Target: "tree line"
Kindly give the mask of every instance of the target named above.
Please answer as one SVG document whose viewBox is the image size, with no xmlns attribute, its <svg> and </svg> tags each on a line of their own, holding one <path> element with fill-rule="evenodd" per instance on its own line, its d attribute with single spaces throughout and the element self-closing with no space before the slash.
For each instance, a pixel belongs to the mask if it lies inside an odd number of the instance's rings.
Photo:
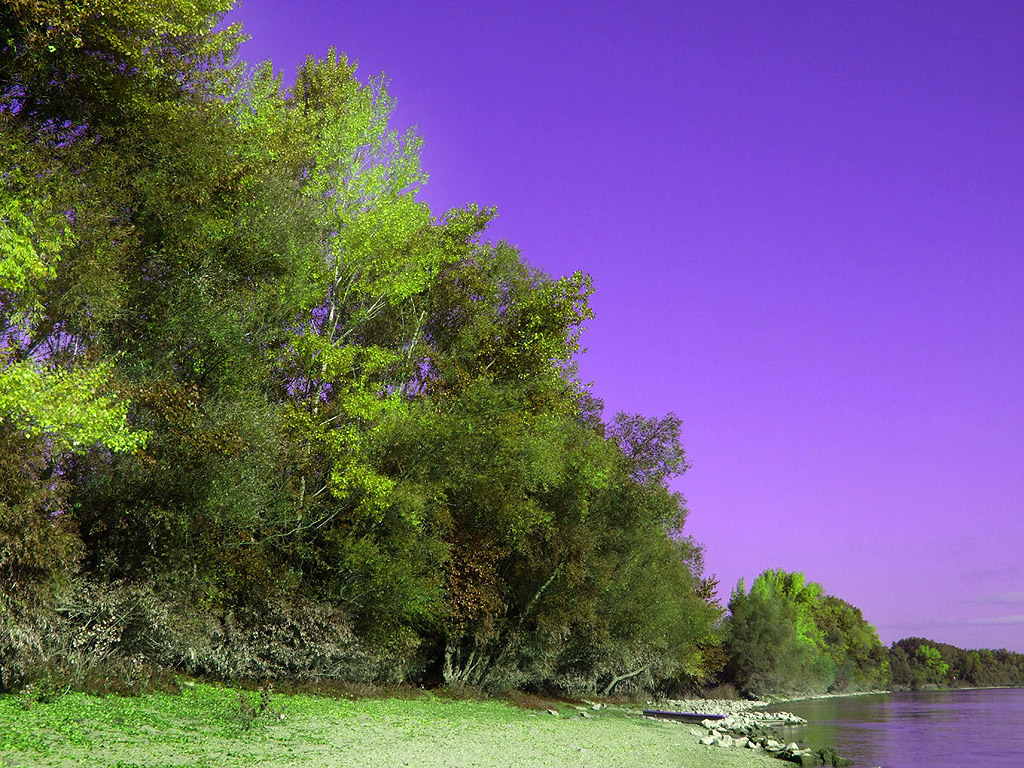
<svg viewBox="0 0 1024 768">
<path fill-rule="evenodd" d="M 934 688 L 1024 686 L 1024 655 L 1006 650 L 969 650 L 921 638 L 905 638 L 886 648 L 858 609 L 841 599 L 825 593 L 821 585 L 810 581 L 801 573 L 770 569 L 757 576 L 748 593 L 742 579 L 733 592 L 721 631 L 726 663 L 718 678 L 747 694 L 760 695 Z"/>
<path fill-rule="evenodd" d="M 1024 687 L 1024 654 L 1012 652 L 1005 649 L 964 649 L 951 645 L 917 637 L 911 637 L 895 642 L 890 650 L 890 664 L 891 684 L 894 688 L 913 689 L 932 687 Z"/>
<path fill-rule="evenodd" d="M 727 616 L 703 567 L 701 546 L 685 534 L 686 504 L 667 482 L 687 469 L 677 416 L 604 415 L 602 404 L 575 375 L 580 332 L 590 316 L 590 279 L 580 272 L 556 279 L 531 267 L 513 246 L 485 239 L 494 210 L 472 205 L 435 214 L 416 197 L 424 182 L 418 134 L 391 126 L 394 104 L 383 78 L 358 79 L 354 63 L 336 52 L 306 60 L 287 89 L 268 63 L 250 68 L 238 59 L 242 28 L 222 23 L 230 0 L 163 0 L 139 5 L 110 0 L 5 0 L 0 12 L 0 690 L 47 678 L 97 690 L 139 690 L 174 672 L 222 678 L 374 680 L 603 694 L 644 690 L 695 691 L 727 681 L 745 692 L 876 687 L 919 662 L 918 651 L 889 656 L 858 610 L 796 574 L 773 571 L 734 591 Z"/>
</svg>

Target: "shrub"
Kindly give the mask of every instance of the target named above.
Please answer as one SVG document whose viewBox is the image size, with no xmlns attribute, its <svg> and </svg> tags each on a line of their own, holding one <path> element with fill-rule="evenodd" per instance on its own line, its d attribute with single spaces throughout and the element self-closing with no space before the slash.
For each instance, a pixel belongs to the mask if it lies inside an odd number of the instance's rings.
<svg viewBox="0 0 1024 768">
<path fill-rule="evenodd" d="M 328 603 L 301 599 L 266 603 L 258 607 L 221 612 L 166 587 L 158 591 L 153 584 L 101 583 L 80 578 L 48 604 L 19 602 L 0 594 L 0 687 L 15 692 L 29 683 L 55 679 L 66 681 L 73 690 L 128 694 L 172 686 L 173 672 L 233 681 L 287 679 L 295 681 L 333 680 L 394 682 L 406 676 L 415 657 L 416 645 L 400 640 L 386 648 L 368 648 L 354 636 L 346 613 Z"/>
</svg>

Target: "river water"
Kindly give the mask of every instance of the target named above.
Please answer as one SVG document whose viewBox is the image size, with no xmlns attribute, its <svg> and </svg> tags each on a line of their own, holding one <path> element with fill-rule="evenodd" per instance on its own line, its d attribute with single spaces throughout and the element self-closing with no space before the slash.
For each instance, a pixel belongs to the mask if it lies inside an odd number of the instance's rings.
<svg viewBox="0 0 1024 768">
<path fill-rule="evenodd" d="M 787 741 L 796 740 L 813 747 L 834 746 L 843 756 L 853 759 L 857 768 L 1009 768 L 1024 768 L 1024 688 L 895 693 L 788 702 L 773 708 L 793 712 L 808 720 L 808 725 L 781 729 Z"/>
</svg>

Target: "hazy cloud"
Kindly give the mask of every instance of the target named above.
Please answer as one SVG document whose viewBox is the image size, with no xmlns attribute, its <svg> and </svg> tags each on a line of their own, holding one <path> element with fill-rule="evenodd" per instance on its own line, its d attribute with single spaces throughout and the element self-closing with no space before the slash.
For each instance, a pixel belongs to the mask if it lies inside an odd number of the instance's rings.
<svg viewBox="0 0 1024 768">
<path fill-rule="evenodd" d="M 1024 606 L 1024 591 L 1017 591 L 1013 592 L 1004 592 L 978 596 L 964 599 L 961 602 L 973 604 L 980 604 L 1004 606 Z"/>
<path fill-rule="evenodd" d="M 964 623 L 970 625 L 993 625 L 1016 624 L 1024 624 L 1024 614 L 1018 614 L 1016 615 L 1011 615 L 995 617 L 979 618 L 966 620 Z"/>
<path fill-rule="evenodd" d="M 1024 605 L 1024 591 L 1020 591 L 1018 592 L 1008 592 L 996 594 L 991 596 L 990 601 L 994 603 L 1018 605 Z"/>
<path fill-rule="evenodd" d="M 1024 624 L 1024 614 L 974 618 L 938 619 L 919 622 L 904 622 L 889 624 L 881 624 L 878 628 L 890 629 L 917 630 L 963 626 L 979 626 Z"/>
<path fill-rule="evenodd" d="M 1012 579 L 1017 579 L 1021 574 L 1021 569 L 1018 567 L 1004 567 L 1002 568 L 984 568 L 971 570 L 961 574 L 962 580 L 967 583 L 977 585 L 991 584 L 994 582 L 1005 582 Z"/>
</svg>

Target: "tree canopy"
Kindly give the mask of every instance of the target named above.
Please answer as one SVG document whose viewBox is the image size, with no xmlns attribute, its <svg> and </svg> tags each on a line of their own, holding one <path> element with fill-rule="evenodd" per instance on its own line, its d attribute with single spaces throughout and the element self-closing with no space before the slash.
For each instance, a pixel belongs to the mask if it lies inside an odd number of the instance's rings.
<svg viewBox="0 0 1024 768">
<path fill-rule="evenodd" d="M 11 0 L 0 9 L 0 406 L 0 625 L 0 684 L 10 687 L 46 668 L 84 684 L 101 664 L 148 665 L 226 677 L 296 675 L 609 691 L 704 680 L 713 666 L 706 657 L 720 612 L 703 577 L 700 546 L 684 535 L 685 503 L 666 483 L 686 468 L 677 417 L 602 416 L 602 406 L 576 378 L 575 362 L 592 288 L 582 271 L 555 279 L 533 268 L 513 246 L 485 239 L 494 210 L 471 205 L 435 215 L 419 198 L 421 137 L 391 125 L 395 106 L 383 77 L 360 80 L 354 64 L 335 50 L 305 60 L 286 90 L 268 62 L 251 68 L 237 58 L 242 29 L 222 23 L 231 2 L 167 0 L 139 5 L 102 0 Z"/>
</svg>

